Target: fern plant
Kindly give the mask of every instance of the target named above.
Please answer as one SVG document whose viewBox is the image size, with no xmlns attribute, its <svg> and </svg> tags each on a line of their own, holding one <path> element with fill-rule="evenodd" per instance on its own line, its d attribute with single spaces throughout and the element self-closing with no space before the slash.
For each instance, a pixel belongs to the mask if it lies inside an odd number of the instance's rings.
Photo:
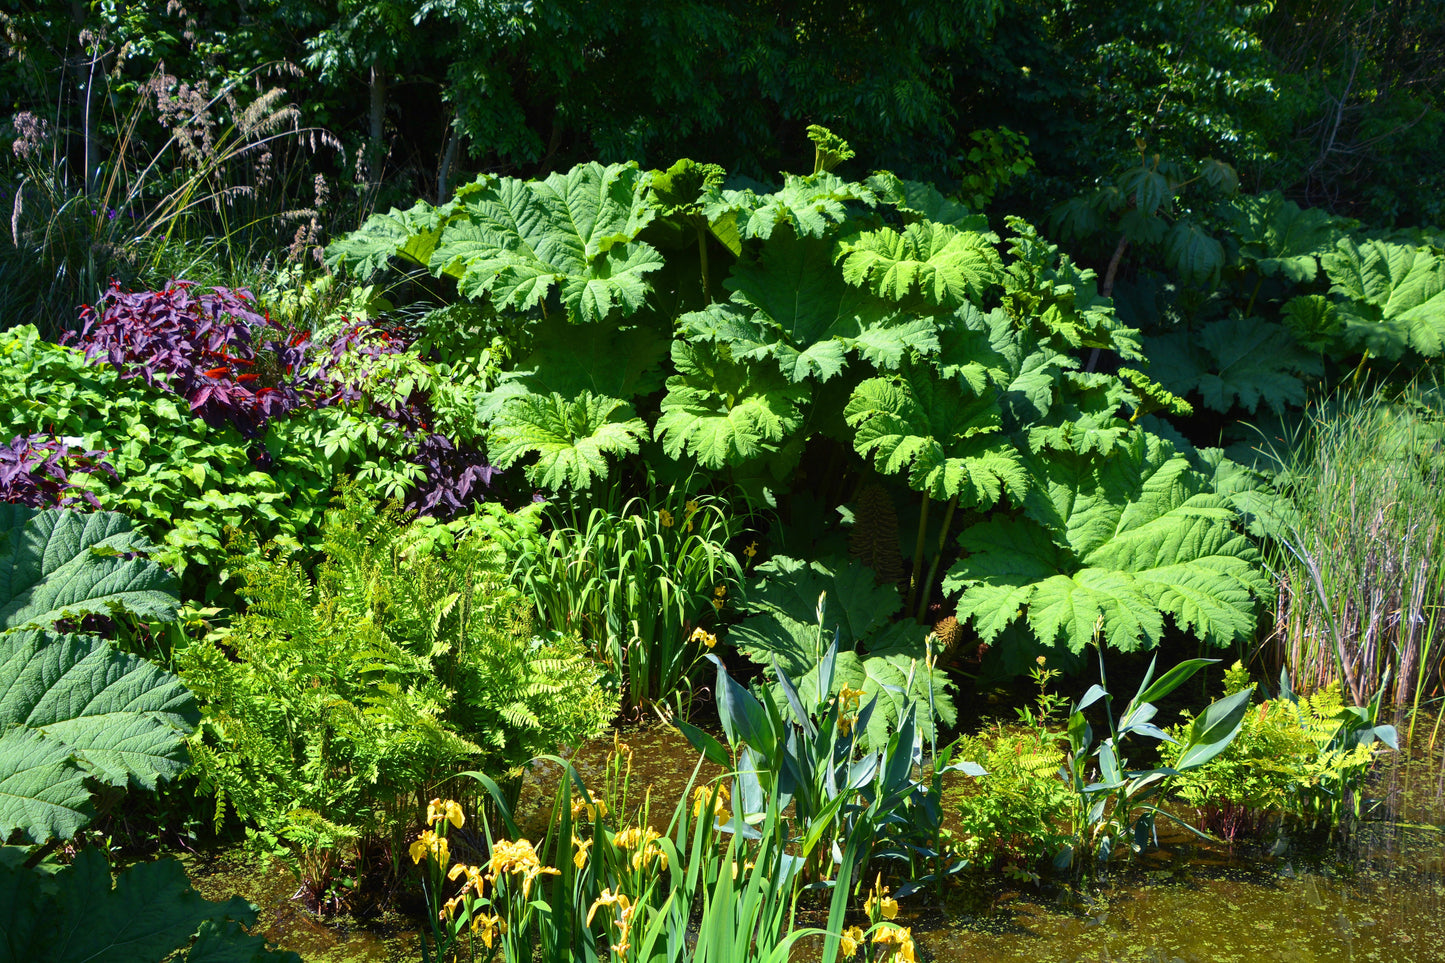
<svg viewBox="0 0 1445 963">
<path fill-rule="evenodd" d="M 611 706 L 575 642 L 532 636 L 518 598 L 506 588 L 502 550 L 485 537 L 464 538 L 446 552 L 395 510 L 379 512 L 353 490 L 325 522 L 325 557 L 313 583 L 298 564 L 272 552 L 240 560 L 250 606 L 222 636 L 199 640 L 175 653 L 182 676 L 203 701 L 203 719 L 191 746 L 202 785 L 216 796 L 218 818 L 229 807 L 247 822 L 257 845 L 284 856 L 314 893 L 324 892 L 344 860 L 365 860 L 371 842 L 389 840 L 397 852 L 410 810 L 441 781 L 463 768 L 481 768 L 504 777 L 534 755 L 591 736 L 611 718 Z"/>
<path fill-rule="evenodd" d="M 1206 825 L 1216 828 L 1232 839 L 1244 826 L 1260 827 L 1283 816 L 1297 821 L 1333 824 L 1346 815 L 1351 795 L 1361 787 L 1384 748 L 1398 749 L 1398 739 L 1393 726 L 1374 727 L 1371 719 L 1365 724 L 1344 705 L 1339 680 L 1306 697 L 1294 694 L 1284 675 L 1278 699 L 1266 700 L 1245 714 L 1239 736 L 1226 750 L 1203 766 L 1180 775 L 1173 790 L 1200 813 Z M 1224 676 L 1226 696 L 1249 686 L 1249 674 L 1238 661 Z M 1162 749 L 1165 763 L 1174 764 L 1180 749 L 1170 743 Z"/>
</svg>

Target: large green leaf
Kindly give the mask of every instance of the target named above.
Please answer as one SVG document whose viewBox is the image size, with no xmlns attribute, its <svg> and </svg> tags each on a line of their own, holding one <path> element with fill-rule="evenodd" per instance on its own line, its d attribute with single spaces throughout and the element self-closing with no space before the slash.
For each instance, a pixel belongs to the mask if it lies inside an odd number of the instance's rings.
<svg viewBox="0 0 1445 963">
<path fill-rule="evenodd" d="M 1130 440 L 1134 434 L 1131 424 L 1121 413 L 1126 405 L 1138 403 L 1139 397 L 1116 375 L 1064 370 L 1058 374 L 1057 396 L 1044 420 L 1027 428 L 1027 447 L 1037 455 L 1047 451 L 1085 455 L 1110 455 Z"/>
<path fill-rule="evenodd" d="M 644 275 L 663 266 L 657 250 L 635 239 L 655 214 L 645 202 L 646 176 L 632 164 L 603 167 L 593 162 L 539 181 L 521 181 L 510 178 L 485 178 L 457 193 L 456 215 L 445 225 L 429 264 L 434 273 L 457 276 L 459 290 L 468 297 L 491 296 L 498 307 L 528 309 L 539 305 L 555 287 L 573 320 L 600 321 L 619 308 L 624 316 L 639 310 L 651 288 Z"/>
<path fill-rule="evenodd" d="M 393 207 L 388 213 L 371 215 L 357 230 L 334 241 L 326 247 L 325 260 L 329 267 L 345 267 L 357 277 L 364 279 L 385 268 L 392 257 L 400 257 L 420 266 L 428 265 L 441 233 L 442 212 L 419 200 L 412 208 L 404 211 Z"/>
<path fill-rule="evenodd" d="M 268 951 L 263 937 L 248 936 L 239 926 L 256 922 L 256 909 L 238 896 L 226 902 L 209 902 L 192 888 L 180 862 L 170 859 L 134 864 L 113 877 L 105 856 L 96 849 L 84 849 L 70 865 L 49 873 L 23 866 L 0 867 L 0 921 L 0 947 L 5 959 L 38 963 L 160 963 L 195 941 L 185 959 L 194 963 L 301 963 L 297 954 Z"/>
<path fill-rule="evenodd" d="M 1008 242 L 1009 262 L 1003 280 L 1002 306 L 1007 315 L 1020 325 L 1028 327 L 1044 344 L 1065 353 L 1084 348 L 1097 348 L 1114 351 L 1127 360 L 1140 360 L 1139 333 L 1116 319 L 1111 302 L 1098 293 L 1095 272 L 1079 267 L 1055 245 L 1044 239 L 1032 225 L 1017 216 L 1005 218 L 1011 233 Z"/>
<path fill-rule="evenodd" d="M 778 450 L 802 422 L 799 406 L 808 396 L 808 385 L 788 382 L 771 363 L 739 363 L 726 345 L 690 344 L 680 340 L 673 343 L 672 358 L 678 374 L 668 380 L 655 435 L 670 458 L 679 459 L 689 452 L 703 467 L 714 468 L 735 464 Z"/>
<path fill-rule="evenodd" d="M 1001 409 L 990 386 L 981 394 L 960 378 L 941 380 L 930 366 L 907 363 L 896 377 L 868 379 L 855 389 L 844 411 L 846 423 L 855 428 L 854 446 L 860 455 L 873 457 L 878 470 L 888 475 L 907 470 L 911 487 L 942 501 L 957 496 L 964 507 L 994 505 L 1006 490 L 1016 502 L 1022 499 L 1028 481 L 1015 449 L 1001 434 Z"/>
<path fill-rule="evenodd" d="M 1331 293 L 1343 299 L 1336 302 L 1336 315 L 1344 343 L 1357 350 L 1364 349 L 1389 360 L 1397 360 L 1410 350 L 1429 358 L 1445 353 L 1445 260 L 1425 248 L 1373 240 L 1360 242 L 1346 237 L 1322 261 L 1332 283 Z"/>
<path fill-rule="evenodd" d="M 0 798 L 0 839 L 18 826 L 36 841 L 73 834 L 79 806 L 70 781 L 82 772 L 112 786 L 135 784 L 148 789 L 179 774 L 188 763 L 183 736 L 200 720 L 192 696 L 177 677 L 98 638 L 27 630 L 0 635 L 0 727 L 6 727 L 0 745 L 0 765 L 5 793 Z M 72 787 L 58 796 L 49 787 L 50 781 Z M 53 766 L 63 761 L 68 771 L 59 776 Z"/>
<path fill-rule="evenodd" d="M 1051 421 L 1050 414 L 1061 386 L 1061 373 L 1080 365 L 1077 360 L 1050 347 L 1048 337 L 1018 325 L 1000 308 L 985 315 L 971 305 L 966 305 L 948 320 L 940 334 L 940 350 L 935 360 L 939 372 L 946 378 L 960 378 L 982 391 L 987 380 L 997 385 L 1003 428 L 1007 433 L 1026 431 Z"/>
<path fill-rule="evenodd" d="M 642 420 L 633 416 L 631 406 L 619 399 L 595 395 L 588 391 L 570 400 L 555 392 L 545 395 L 528 394 L 508 399 L 496 417 L 488 437 L 489 454 L 499 467 L 508 468 L 530 452 L 538 452 L 538 460 L 526 470 L 532 484 L 556 490 L 565 487 L 588 489 L 595 478 L 605 480 L 609 474 L 608 455 L 635 454 L 648 429 Z"/>
<path fill-rule="evenodd" d="M 1202 281 L 1217 278 L 1225 260 L 1224 248 L 1220 241 L 1201 225 L 1191 219 L 1185 219 L 1172 224 L 1165 238 L 1165 252 L 1166 264 L 1175 272 L 1187 279 Z"/>
<path fill-rule="evenodd" d="M 1109 644 L 1125 651 L 1158 645 L 1166 614 L 1180 627 L 1216 646 L 1253 638 L 1255 599 L 1268 596 L 1271 588 L 1252 544 L 1235 526 L 1236 515 L 1226 498 L 1208 491 L 1206 480 L 1163 440 L 1137 430 L 1129 444 L 1107 459 L 1061 456 L 1031 460 L 1033 480 L 1023 517 L 994 517 L 969 528 L 959 537 L 965 556 L 950 569 L 943 585 L 948 592 L 961 591 L 958 616 L 971 619 L 985 642 L 1017 618 L 1024 617 L 1042 644 L 1062 643 L 1077 653 L 1090 641 L 1097 622 Z"/>
<path fill-rule="evenodd" d="M 174 577 L 148 559 L 135 555 L 151 546 L 131 529 L 131 521 L 120 514 L 101 512 L 83 514 L 62 510 L 40 510 L 7 503 L 0 505 L 0 631 L 50 624 L 62 618 L 127 611 L 153 621 L 172 621 L 176 612 L 176 585 Z"/>
<path fill-rule="evenodd" d="M 781 190 L 771 194 L 759 195 L 750 190 L 728 190 L 704 204 L 704 213 L 714 225 L 735 218 L 742 238 L 769 239 L 779 226 L 787 225 L 797 236 L 823 237 L 848 217 L 848 203 L 858 202 L 871 207 L 877 204 L 877 195 L 868 185 L 844 181 L 829 172 L 805 176 L 787 175 Z"/>
<path fill-rule="evenodd" d="M 919 294 L 931 304 L 951 310 L 970 300 L 979 303 L 988 287 L 999 280 L 1003 273 L 1001 260 L 993 245 L 994 237 L 926 221 L 908 225 L 902 234 L 887 228 L 866 232 L 841 246 L 843 277 L 852 285 L 863 287 L 884 299 L 905 304 Z"/>
<path fill-rule="evenodd" d="M 1195 391 L 1206 407 L 1225 413 L 1237 405 L 1253 413 L 1262 402 L 1278 413 L 1304 404 L 1307 381 L 1312 382 L 1324 373 L 1320 355 L 1304 350 L 1284 326 L 1256 318 L 1233 318 L 1211 322 L 1196 332 L 1181 331 L 1146 339 L 1146 355 L 1152 359 L 1149 374 L 1178 395 Z"/>
<path fill-rule="evenodd" d="M 952 724 L 955 715 L 946 677 L 939 669 L 928 671 L 925 666 L 927 628 L 911 621 L 893 622 L 902 605 L 898 592 L 892 586 L 877 586 L 873 571 L 855 560 L 831 559 L 808 562 L 779 556 L 756 568 L 759 581 L 748 590 L 744 619 L 728 635 L 739 651 L 771 673 L 777 667 L 798 686 L 804 706 L 816 704 L 820 659 L 837 636 L 840 649 L 830 690 L 836 695 L 845 683 L 864 692 L 864 702 L 878 695 L 879 703 L 864 738 L 869 745 L 880 746 L 899 722 L 900 714 L 910 698 L 919 706 L 919 724 L 928 735 L 934 725 L 926 710 L 932 685 L 935 709 L 943 724 Z M 777 682 L 774 697 L 782 705 L 787 697 Z"/>
<path fill-rule="evenodd" d="M 575 325 L 555 317 L 531 327 L 533 350 L 516 363 L 514 371 L 504 376 L 507 380 L 520 381 L 536 394 L 558 393 L 570 399 L 586 391 L 628 401 L 661 389 L 663 366 L 670 344 L 669 337 L 650 326 L 622 327 L 609 322 Z"/>
<path fill-rule="evenodd" d="M 1307 283 L 1314 280 L 1318 269 L 1318 257 L 1330 249 L 1339 237 L 1340 232 L 1331 216 L 1320 208 L 1302 209 L 1275 190 L 1261 195 L 1240 195 L 1233 199 L 1230 206 L 1231 224 L 1239 239 L 1239 258 L 1246 264 L 1251 264 L 1263 275 L 1269 277 L 1280 276 L 1296 283 Z"/>
<path fill-rule="evenodd" d="M 898 648 L 877 652 L 840 651 L 835 662 L 832 689 L 835 695 L 846 685 L 862 692 L 862 704 L 878 699 L 861 741 L 865 746 L 880 747 L 886 744 L 889 734 L 898 728 L 901 714 L 911 704 L 917 707 L 917 726 L 924 739 L 929 740 L 936 737 L 936 722 L 950 727 L 956 720 L 956 711 L 950 693 L 952 684 L 941 670 L 925 667 L 922 641 L 928 630 L 916 624 L 917 640 L 908 650 Z M 793 680 L 804 705 L 814 705 L 820 681 L 818 664 Z M 927 710 L 931 698 L 933 709 L 932 718 Z M 782 694 L 775 691 L 775 700 Z"/>
<path fill-rule="evenodd" d="M 809 562 L 778 555 L 753 571 L 758 580 L 749 591 L 744 609 L 747 616 L 733 631 L 729 639 L 745 654 L 768 669 L 775 657 L 790 676 L 800 675 L 813 665 L 837 631 L 841 648 L 850 648 L 884 630 L 901 608 L 901 600 L 895 588 L 876 584 L 873 570 L 855 560 L 829 559 Z M 819 623 L 827 627 L 821 648 L 817 644 Z M 791 622 L 805 630 L 800 633 Z"/>
<path fill-rule="evenodd" d="M 846 351 L 855 350 L 882 367 L 895 367 L 907 352 L 929 353 L 937 349 L 935 326 L 928 318 L 901 313 L 866 291 L 845 284 L 833 262 L 833 244 L 784 232 L 774 235 L 756 259 L 745 260 L 736 265 L 727 286 L 734 291 L 733 302 L 755 309 L 734 350 L 735 358 L 772 356 L 793 382 L 815 377 L 822 381 L 840 372 Z M 735 329 L 726 324 L 715 326 L 718 339 L 733 342 Z"/>
<path fill-rule="evenodd" d="M 964 204 L 946 197 L 932 184 L 901 179 L 888 172 L 881 172 L 868 178 L 867 185 L 878 193 L 880 202 L 892 205 L 909 220 L 931 221 L 962 230 L 983 233 L 988 232 L 988 221 L 986 215 L 971 212 Z"/>
<path fill-rule="evenodd" d="M 1236 736 L 1250 707 L 1250 701 L 1254 693 L 1254 685 L 1211 704 L 1193 720 L 1183 739 L 1181 753 L 1173 767 L 1182 772 L 1202 766 L 1220 754 Z"/>
<path fill-rule="evenodd" d="M 36 842 L 57 838 L 70 839 L 88 823 L 93 812 L 90 793 L 85 784 L 85 772 L 76 766 L 69 746 L 28 729 L 13 726 L 0 732 L 0 840 L 18 828 Z"/>
</svg>

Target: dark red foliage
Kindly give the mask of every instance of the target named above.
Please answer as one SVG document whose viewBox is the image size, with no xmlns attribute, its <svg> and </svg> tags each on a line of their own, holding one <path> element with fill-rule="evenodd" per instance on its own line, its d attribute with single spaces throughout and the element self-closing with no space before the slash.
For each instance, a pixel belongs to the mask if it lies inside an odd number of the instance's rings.
<svg viewBox="0 0 1445 963">
<path fill-rule="evenodd" d="M 8 445 L 0 444 L 0 501 L 17 503 L 31 507 L 78 507 L 81 502 L 95 508 L 100 508 L 98 501 L 90 492 L 76 487 L 69 480 L 70 473 L 79 470 L 103 470 L 115 477 L 115 469 L 105 461 L 103 452 L 74 449 L 63 441 L 42 435 L 15 436 Z"/>
<path fill-rule="evenodd" d="M 231 424 L 252 438 L 258 434 L 267 419 L 284 413 L 310 400 L 325 386 L 315 377 L 307 377 L 305 361 L 311 343 L 309 335 L 286 328 L 254 311 L 254 299 L 248 291 L 223 288 L 197 291 L 194 282 L 174 281 L 162 291 L 127 292 L 115 282 L 97 304 L 81 310 L 82 329 L 75 342 L 91 362 L 107 361 L 126 378 L 138 377 L 150 384 L 159 384 L 187 399 L 192 411 L 212 425 Z M 259 351 L 276 355 L 274 383 L 264 384 L 260 377 L 237 378 L 237 368 L 254 368 Z"/>
<path fill-rule="evenodd" d="M 407 350 L 405 338 L 368 324 L 349 324 L 328 344 L 313 343 L 310 333 L 282 326 L 256 311 L 250 291 L 222 288 L 200 291 L 193 282 L 175 281 L 162 291 L 126 292 L 115 282 L 97 304 L 81 311 L 82 329 L 75 341 L 92 363 L 110 363 L 126 378 L 139 378 L 186 398 L 192 412 L 213 426 L 232 425 L 258 443 L 254 461 L 262 471 L 270 467 L 271 457 L 259 443 L 266 421 L 302 406 L 323 407 L 340 401 L 354 404 L 362 391 L 338 377 L 337 365 L 345 356 L 374 358 Z M 449 517 L 481 500 L 496 471 L 477 448 L 458 448 L 450 439 L 429 429 L 431 414 L 426 396 L 420 391 L 395 408 L 373 403 L 369 414 L 396 423 L 418 450 L 409 460 L 426 468 L 426 479 L 409 495 L 407 506 L 421 513 Z"/>
</svg>

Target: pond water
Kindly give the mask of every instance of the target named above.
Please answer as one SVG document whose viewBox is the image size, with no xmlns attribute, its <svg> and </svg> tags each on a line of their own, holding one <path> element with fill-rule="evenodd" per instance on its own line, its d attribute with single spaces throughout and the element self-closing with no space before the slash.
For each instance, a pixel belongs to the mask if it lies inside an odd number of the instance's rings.
<svg viewBox="0 0 1445 963">
<path fill-rule="evenodd" d="M 1001 877 L 977 880 L 948 896 L 943 906 L 922 892 L 903 901 L 898 923 L 911 926 L 923 959 L 952 963 L 1223 963 L 1254 961 L 1289 963 L 1445 963 L 1445 768 L 1440 764 L 1445 738 L 1428 748 L 1429 727 L 1423 727 L 1415 750 L 1389 755 L 1365 803 L 1367 817 L 1331 838 L 1271 840 L 1267 850 L 1204 845 L 1188 834 L 1161 835 L 1161 848 L 1083 888 L 1024 885 Z M 263 908 L 263 927 L 272 939 L 312 961 L 407 961 L 420 959 L 414 935 L 401 923 L 382 928 L 323 924 L 290 899 L 294 884 L 282 869 L 263 875 L 221 863 L 196 881 L 213 899 L 237 891 Z M 633 750 L 633 800 L 652 788 L 654 822 L 664 822 L 691 777 L 697 754 L 672 730 L 654 728 L 624 735 Z M 532 775 L 518 814 L 525 820 L 545 819 L 536 803 L 556 774 L 541 766 Z M 612 744 L 611 740 L 582 749 L 574 760 L 591 787 Z M 804 945 L 802 959 L 816 959 L 817 948 Z"/>
</svg>

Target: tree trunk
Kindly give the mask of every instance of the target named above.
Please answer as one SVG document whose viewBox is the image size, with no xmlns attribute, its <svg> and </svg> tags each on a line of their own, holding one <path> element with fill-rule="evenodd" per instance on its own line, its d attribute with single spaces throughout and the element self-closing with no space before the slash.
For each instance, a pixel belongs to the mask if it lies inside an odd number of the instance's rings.
<svg viewBox="0 0 1445 963">
<path fill-rule="evenodd" d="M 368 187 L 373 192 L 379 187 L 385 156 L 384 131 L 385 109 L 388 85 L 386 75 L 374 65 L 370 68 L 369 85 L 370 102 L 369 118 L 370 124 L 366 166 L 366 172 Z"/>
<path fill-rule="evenodd" d="M 451 172 L 456 162 L 461 136 L 459 129 L 454 121 L 451 126 L 438 171 L 436 194 L 436 201 L 438 205 L 443 204 L 448 200 L 451 192 Z"/>
</svg>

